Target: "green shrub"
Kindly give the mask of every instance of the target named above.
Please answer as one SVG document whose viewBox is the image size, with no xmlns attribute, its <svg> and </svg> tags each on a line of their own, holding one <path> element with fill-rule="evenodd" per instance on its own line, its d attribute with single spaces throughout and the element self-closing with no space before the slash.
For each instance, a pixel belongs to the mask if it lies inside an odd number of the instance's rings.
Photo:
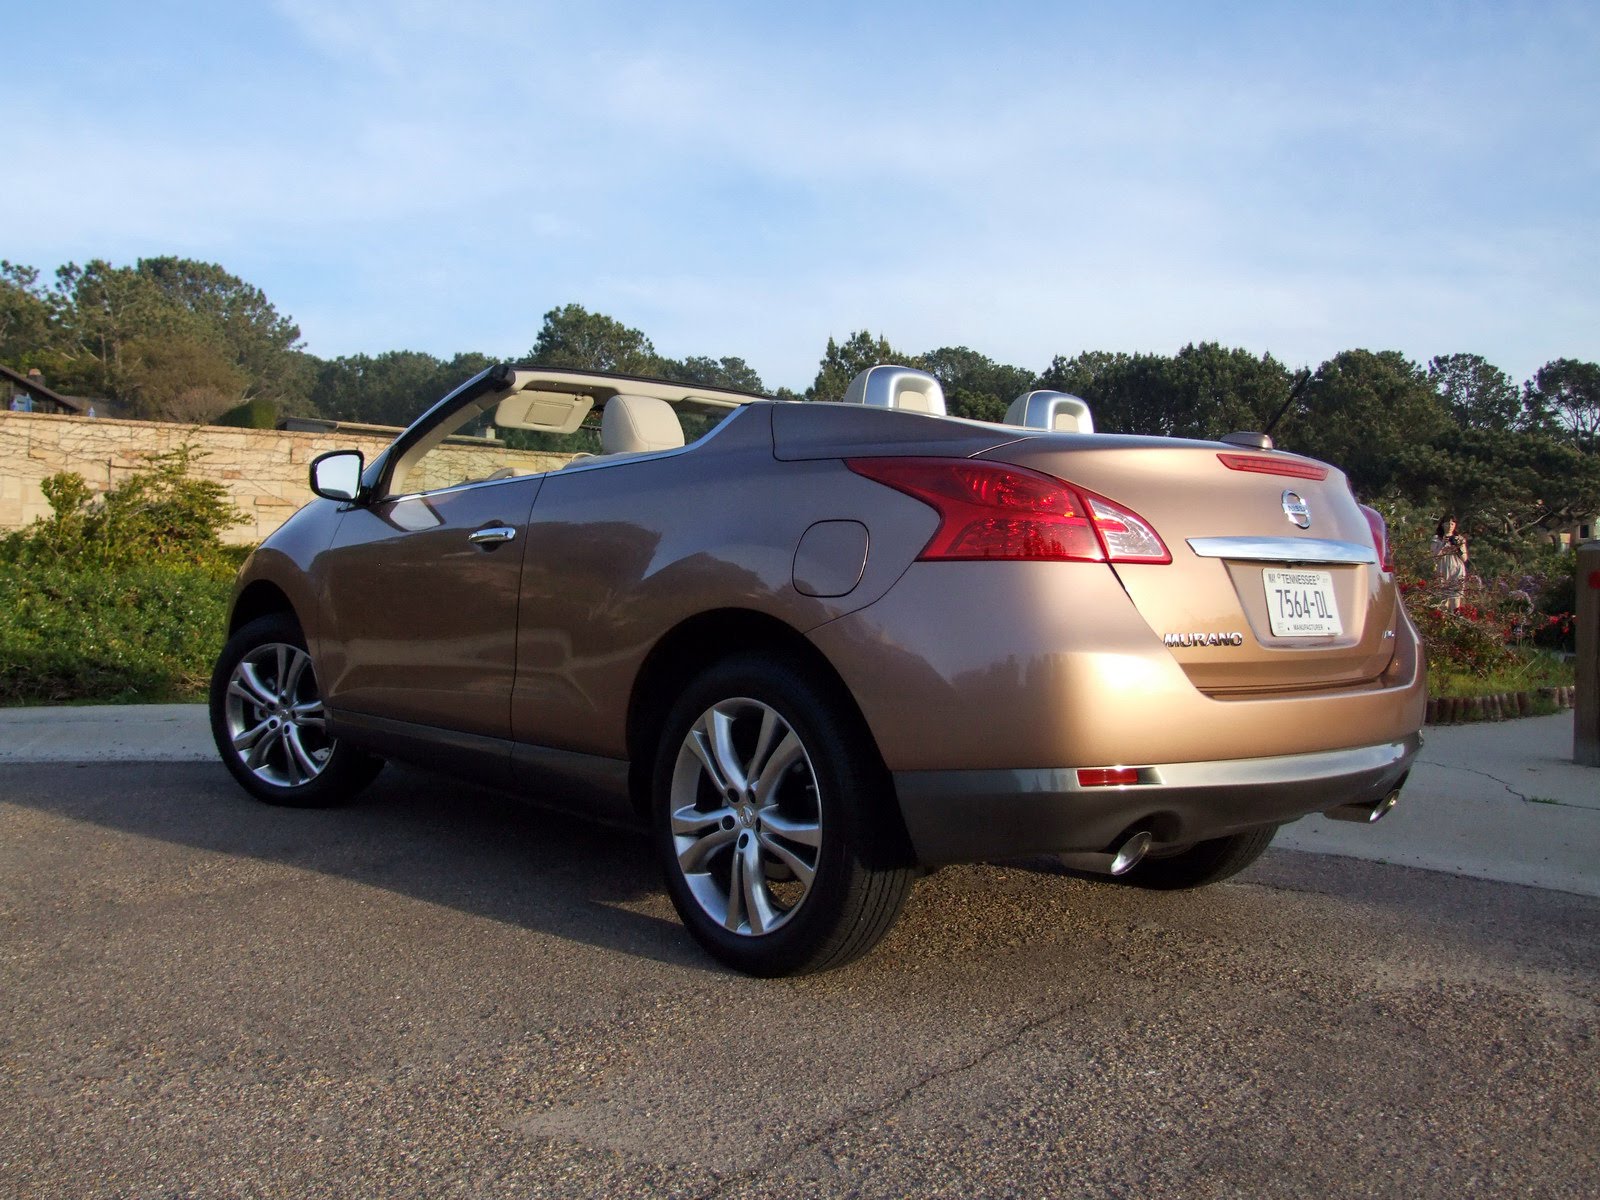
<svg viewBox="0 0 1600 1200">
<path fill-rule="evenodd" d="M 65 472 L 45 479 L 40 486 L 52 508 L 52 515 L 0 540 L 0 562 L 207 562 L 222 553 L 221 533 L 246 519 L 232 504 L 222 484 L 192 476 L 190 467 L 201 454 L 190 442 L 169 451 L 147 456 L 145 464 L 96 500 L 81 476 Z"/>
<path fill-rule="evenodd" d="M 221 533 L 241 519 L 220 484 L 192 477 L 194 447 L 187 445 L 154 457 L 97 501 L 78 475 L 63 472 L 42 484 L 52 515 L 0 540 L 0 704 L 54 703 L 66 701 L 153 702 L 200 698 L 221 643 L 227 603 L 242 549 L 221 544 Z"/>
<path fill-rule="evenodd" d="M 157 702 L 193 699 L 203 695 L 211 665 L 221 647 L 225 611 L 232 585 L 231 574 L 210 566 L 185 563 L 35 563 L 22 570 L 0 570 L 0 704 L 55 703 L 66 701 Z"/>
<path fill-rule="evenodd" d="M 234 407 L 221 414 L 213 423 L 220 426 L 239 427 L 251 429 L 273 429 L 277 427 L 279 416 L 277 405 L 267 398 L 257 397 Z"/>
</svg>

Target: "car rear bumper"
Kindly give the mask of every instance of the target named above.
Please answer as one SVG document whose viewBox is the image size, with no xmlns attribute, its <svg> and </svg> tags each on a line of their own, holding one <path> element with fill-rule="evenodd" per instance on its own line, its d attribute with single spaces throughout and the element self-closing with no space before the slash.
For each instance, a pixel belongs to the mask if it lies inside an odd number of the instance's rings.
<svg viewBox="0 0 1600 1200">
<path fill-rule="evenodd" d="M 898 771 L 893 775 L 905 823 L 918 861 L 926 865 L 997 859 L 1035 853 L 1106 850 L 1139 828 L 1153 832 L 1156 846 L 1177 845 L 1223 836 L 1266 824 L 1278 824 L 1343 805 L 1377 803 L 1401 785 L 1420 746 L 1420 736 L 1413 734 L 1399 741 L 1357 748 L 1258 758 L 1140 766 L 1138 785 L 1081 787 L 1076 768 Z"/>
</svg>

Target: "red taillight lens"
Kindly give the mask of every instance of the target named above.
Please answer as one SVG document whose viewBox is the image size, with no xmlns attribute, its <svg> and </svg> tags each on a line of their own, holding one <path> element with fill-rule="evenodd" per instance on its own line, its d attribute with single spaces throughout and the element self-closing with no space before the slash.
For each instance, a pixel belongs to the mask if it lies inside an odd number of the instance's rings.
<svg viewBox="0 0 1600 1200">
<path fill-rule="evenodd" d="M 1327 467 L 1306 460 L 1258 455 L 1219 453 L 1217 458 L 1230 470 L 1317 480 L 1325 480 L 1330 472 Z"/>
<path fill-rule="evenodd" d="M 1386 573 L 1393 572 L 1392 553 L 1385 520 L 1377 510 L 1363 504 L 1359 506 L 1368 523 L 1379 558 L 1381 570 Z"/>
<path fill-rule="evenodd" d="M 1116 768 L 1081 768 L 1077 770 L 1076 775 L 1080 787 L 1119 786 L 1137 785 L 1140 781 L 1138 768 L 1118 767 Z"/>
<path fill-rule="evenodd" d="M 979 560 L 986 559 L 1082 561 L 1170 562 L 1170 556 L 1160 539 L 1138 515 L 1102 497 L 1086 493 L 1048 475 L 1020 467 L 966 459 L 874 458 L 845 460 L 852 471 L 918 499 L 938 511 L 940 524 L 918 558 L 925 560 Z"/>
</svg>

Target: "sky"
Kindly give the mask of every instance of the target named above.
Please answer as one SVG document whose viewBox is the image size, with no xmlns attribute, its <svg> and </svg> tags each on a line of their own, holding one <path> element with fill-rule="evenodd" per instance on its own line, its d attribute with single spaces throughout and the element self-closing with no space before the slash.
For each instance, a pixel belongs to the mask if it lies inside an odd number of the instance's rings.
<svg viewBox="0 0 1600 1200">
<path fill-rule="evenodd" d="M 0 0 L 10 79 L 0 94 L 0 258 L 50 271 L 67 261 L 173 255 L 215 262 L 262 289 L 320 357 L 401 349 L 525 356 L 548 309 L 575 302 L 644 330 L 663 355 L 743 356 L 772 388 L 809 385 L 827 339 L 866 329 L 910 353 L 959 344 L 1033 370 L 1085 350 L 1168 352 L 1209 340 L 1311 367 L 1345 348 L 1397 349 L 1423 364 L 1435 354 L 1478 352 L 1520 381 L 1553 357 L 1600 358 L 1600 6 L 1568 3 L 1055 2 L 560 3 L 465 0 L 83 3 Z"/>
</svg>

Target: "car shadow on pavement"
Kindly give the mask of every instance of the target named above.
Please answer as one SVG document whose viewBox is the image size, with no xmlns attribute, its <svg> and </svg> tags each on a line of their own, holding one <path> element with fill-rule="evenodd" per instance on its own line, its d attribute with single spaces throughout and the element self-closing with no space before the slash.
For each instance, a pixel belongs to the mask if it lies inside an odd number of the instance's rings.
<svg viewBox="0 0 1600 1200">
<path fill-rule="evenodd" d="M 643 830 L 600 823 L 448 777 L 392 765 L 351 806 L 316 810 L 277 808 L 249 799 L 217 763 L 105 763 L 0 766 L 0 798 L 7 804 L 203 852 L 315 872 L 567 941 L 698 972 L 730 974 L 694 945 L 669 904 Z M 1439 947 L 1465 940 L 1495 944 L 1507 960 L 1560 967 L 1571 959 L 1571 946 L 1591 946 L 1590 928 L 1600 902 L 1525 888 L 1364 861 L 1273 850 L 1229 884 L 1188 892 L 1147 892 L 1067 870 L 1046 855 L 985 867 L 948 867 L 919 886 L 904 916 L 872 960 L 892 971 L 910 969 L 930 955 L 947 971 L 970 954 L 973 967 L 990 955 L 985 914 L 1002 914 L 1014 941 L 1034 949 L 1067 935 L 1087 945 L 1150 921 L 1191 932 L 1201 943 L 1222 936 L 1245 914 L 1261 915 L 1262 893 L 1285 900 L 1295 893 L 1334 900 L 1343 914 L 1380 928 L 1421 923 Z M 1551 943 L 1529 947 L 1530 926 L 1549 934 Z M 153 869 L 189 872 L 194 864 L 160 861 Z M 1470 929 L 1461 929 L 1462 906 L 1477 910 Z"/>
<path fill-rule="evenodd" d="M 227 856 L 247 858 L 330 875 L 539 932 L 665 963 L 722 971 L 695 947 L 671 910 L 643 830 L 605 824 L 539 806 L 536 802 L 433 774 L 392 765 L 351 805 L 325 809 L 278 808 L 253 801 L 238 788 L 218 763 L 15 766 L 0 770 L 6 802 L 144 837 Z"/>
</svg>

